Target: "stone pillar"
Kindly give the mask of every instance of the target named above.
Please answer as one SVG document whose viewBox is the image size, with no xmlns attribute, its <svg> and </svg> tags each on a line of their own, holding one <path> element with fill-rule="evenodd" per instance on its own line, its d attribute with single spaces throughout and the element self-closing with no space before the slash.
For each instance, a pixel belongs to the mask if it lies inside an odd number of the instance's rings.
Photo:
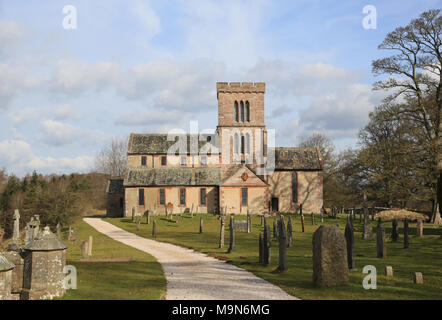
<svg viewBox="0 0 442 320">
<path fill-rule="evenodd" d="M 423 223 L 422 219 L 418 219 L 417 221 L 416 228 L 416 236 L 418 237 L 422 237 L 423 235 Z"/>
<path fill-rule="evenodd" d="M 346 241 L 347 253 L 347 257 L 348 269 L 351 270 L 355 268 L 354 261 L 354 231 L 352 222 L 351 218 L 350 220 L 349 218 L 345 228 L 345 234 L 344 234 Z"/>
<path fill-rule="evenodd" d="M 288 222 L 287 225 L 287 247 L 291 247 L 292 245 L 292 240 L 293 242 L 292 236 L 293 230 L 291 217 L 289 216 Z"/>
<path fill-rule="evenodd" d="M 380 258 L 386 258 L 387 256 L 387 251 L 385 241 L 385 229 L 383 223 L 382 224 L 380 217 L 378 221 L 377 232 L 377 257 Z"/>
<path fill-rule="evenodd" d="M 25 252 L 23 288 L 21 296 L 21 300 L 34 300 L 51 299 L 55 297 L 62 297 L 65 293 L 63 286 L 64 273 L 63 272 L 66 262 L 66 252 L 67 246 L 58 239 L 56 235 L 51 232 L 47 225 L 38 236 L 30 243 L 23 248 Z"/>
<path fill-rule="evenodd" d="M 220 223 L 220 233 L 219 248 L 223 248 L 224 246 L 224 238 L 225 222 L 225 216 L 221 216 Z"/>
<path fill-rule="evenodd" d="M 232 214 L 230 217 L 230 227 L 229 225 L 230 233 L 230 245 L 228 251 L 229 254 L 235 250 L 235 237 L 234 222 L 234 218 Z"/>
<path fill-rule="evenodd" d="M 317 287 L 326 287 L 344 285 L 349 283 L 349 273 L 347 257 L 346 241 L 344 237 L 336 226 L 327 225 L 325 226 L 321 226 L 313 233 L 313 280 Z"/>
<path fill-rule="evenodd" d="M 264 259 L 263 264 L 266 266 L 270 264 L 270 257 L 271 259 L 270 252 L 271 242 L 270 227 L 269 225 L 265 225 L 264 233 L 263 237 L 264 243 L 264 252 L 263 257 Z"/>
<path fill-rule="evenodd" d="M 6 258 L 1 252 L 0 254 L 0 300 L 11 300 L 12 296 L 11 294 L 12 276 L 12 270 L 14 269 L 15 265 L 6 259 Z"/>
<path fill-rule="evenodd" d="M 287 238 L 285 226 L 284 222 L 284 218 L 281 214 L 280 220 L 278 222 L 278 230 L 279 252 L 279 262 L 278 271 L 282 272 L 286 272 L 288 270 L 287 257 L 286 251 L 287 249 Z"/>
<path fill-rule="evenodd" d="M 15 251 L 19 249 L 19 223 L 20 217 L 19 210 L 17 209 L 15 209 L 13 216 L 14 221 L 13 224 L 13 233 L 12 240 L 9 244 L 8 246 L 8 250 Z"/>
</svg>

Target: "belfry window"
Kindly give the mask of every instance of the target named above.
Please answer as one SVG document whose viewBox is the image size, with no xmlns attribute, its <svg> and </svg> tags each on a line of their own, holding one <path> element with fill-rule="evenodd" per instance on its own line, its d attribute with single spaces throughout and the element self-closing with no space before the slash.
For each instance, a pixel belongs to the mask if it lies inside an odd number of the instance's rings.
<svg viewBox="0 0 442 320">
<path fill-rule="evenodd" d="M 240 116 L 241 122 L 244 122 L 244 104 L 242 100 L 240 103 Z"/>
<path fill-rule="evenodd" d="M 249 122 L 250 122 L 250 105 L 248 101 L 246 101 L 246 121 Z"/>
<path fill-rule="evenodd" d="M 235 100 L 234 107 L 234 117 L 236 122 L 239 122 L 238 102 L 236 101 Z"/>
<path fill-rule="evenodd" d="M 234 138 L 234 153 L 237 154 L 239 153 L 239 138 L 237 133 L 235 133 Z"/>
</svg>

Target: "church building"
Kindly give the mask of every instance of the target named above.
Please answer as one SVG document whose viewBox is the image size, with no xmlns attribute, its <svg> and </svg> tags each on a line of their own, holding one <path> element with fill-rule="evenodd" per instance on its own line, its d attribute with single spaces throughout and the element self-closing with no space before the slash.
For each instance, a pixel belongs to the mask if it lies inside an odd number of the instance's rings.
<svg viewBox="0 0 442 320">
<path fill-rule="evenodd" d="M 108 209 L 108 216 L 131 216 L 133 208 L 137 213 L 142 214 L 147 210 L 156 210 L 157 214 L 165 214 L 166 209 L 175 212 L 189 212 L 210 213 L 245 214 L 258 214 L 276 212 L 297 212 L 301 204 L 305 213 L 319 213 L 323 204 L 322 159 L 318 147 L 276 147 L 269 140 L 275 136 L 265 126 L 264 107 L 265 83 L 217 82 L 218 124 L 214 134 L 193 133 L 187 134 L 145 134 L 131 133 L 129 141 L 127 155 L 127 173 L 123 181 L 111 180 L 109 186 L 110 205 Z"/>
</svg>

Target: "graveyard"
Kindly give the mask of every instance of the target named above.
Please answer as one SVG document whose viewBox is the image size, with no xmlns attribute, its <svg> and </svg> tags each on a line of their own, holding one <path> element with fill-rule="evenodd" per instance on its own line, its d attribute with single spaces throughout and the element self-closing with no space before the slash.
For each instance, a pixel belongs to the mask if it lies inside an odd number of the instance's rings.
<svg viewBox="0 0 442 320">
<path fill-rule="evenodd" d="M 370 220 L 374 235 L 371 239 L 363 240 L 363 224 L 358 219 L 354 219 L 354 269 L 349 272 L 349 285 L 319 288 L 313 283 L 312 241 L 313 233 L 322 225 L 338 225 L 339 231 L 344 235 L 347 218 L 347 214 L 338 214 L 336 218 L 325 216 L 322 223 L 317 214 L 313 226 L 310 214 L 304 215 L 305 232 L 302 232 L 301 215 L 284 214 L 286 224 L 290 216 L 293 226 L 292 246 L 287 248 L 287 272 L 278 271 L 279 259 L 278 241 L 271 232 L 270 264 L 266 266 L 259 262 L 259 234 L 264 230 L 259 216 L 251 215 L 251 232 L 235 231 L 235 249 L 229 253 L 229 219 L 225 220 L 224 247 L 220 249 L 220 224 L 219 215 L 205 214 L 184 214 L 178 217 L 154 216 L 148 225 L 145 216 L 139 223 L 133 222 L 131 218 L 105 218 L 104 220 L 130 232 L 153 240 L 152 229 L 155 220 L 155 240 L 174 244 L 195 250 L 245 269 L 278 286 L 288 293 L 302 299 L 391 299 L 395 300 L 412 299 L 442 299 L 442 272 L 439 265 L 442 258 L 440 249 L 442 230 L 439 226 L 425 223 L 423 237 L 416 237 L 416 223 L 409 222 L 409 247 L 404 250 L 403 235 L 403 222 L 399 222 L 398 230 L 399 238 L 395 243 L 391 241 L 392 221 L 384 221 L 386 253 L 386 258 L 378 258 L 376 237 L 377 221 Z M 366 275 L 361 271 L 365 265 L 374 265 L 377 271 L 377 289 L 363 289 L 362 282 Z M 421 272 L 423 276 L 423 284 L 414 284 L 413 279 L 414 272 Z M 265 221 L 272 231 L 275 218 L 268 216 Z M 393 277 L 387 277 L 384 270 L 388 266 L 392 266 Z M 235 216 L 235 220 L 246 220 L 246 216 Z"/>
</svg>

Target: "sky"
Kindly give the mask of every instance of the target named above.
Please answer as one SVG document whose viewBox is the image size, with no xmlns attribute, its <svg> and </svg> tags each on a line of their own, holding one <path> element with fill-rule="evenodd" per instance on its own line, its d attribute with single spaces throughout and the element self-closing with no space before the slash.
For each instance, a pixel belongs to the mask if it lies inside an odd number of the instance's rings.
<svg viewBox="0 0 442 320">
<path fill-rule="evenodd" d="M 216 82 L 266 82 L 265 107 L 266 127 L 276 130 L 276 146 L 297 146 L 302 138 L 318 132 L 331 138 L 338 150 L 357 146 L 358 130 L 368 123 L 368 115 L 387 93 L 372 90 L 372 84 L 380 78 L 372 76 L 371 61 L 392 54 L 377 48 L 388 32 L 405 25 L 425 10 L 440 8 L 440 2 L 435 0 L 343 1 L 312 0 L 284 1 L 211 1 L 71 0 L 67 1 L 53 0 L 0 0 L 0 168 L 21 177 L 35 170 L 42 174 L 83 173 L 94 170 L 94 157 L 114 137 L 128 137 L 130 133 L 166 133 L 175 127 L 188 131 L 190 121 L 197 120 L 199 129 L 215 129 L 217 124 Z M 372 18 L 375 11 L 363 11 L 367 4 L 376 9 L 376 25 Z M 72 6 L 74 10 L 63 11 L 64 6 Z M 364 27 L 363 21 L 370 23 L 370 28 Z"/>
</svg>

